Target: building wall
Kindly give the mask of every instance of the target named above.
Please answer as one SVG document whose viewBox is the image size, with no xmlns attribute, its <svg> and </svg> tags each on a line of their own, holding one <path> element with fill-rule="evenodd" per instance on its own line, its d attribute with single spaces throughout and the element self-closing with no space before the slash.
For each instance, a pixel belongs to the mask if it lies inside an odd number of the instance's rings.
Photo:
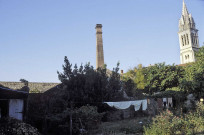
<svg viewBox="0 0 204 135">
<path fill-rule="evenodd" d="M 49 83 L 33 82 L 29 82 L 28 87 L 29 87 L 31 92 L 34 91 L 44 92 L 48 90 L 53 87 L 54 87 L 60 83 Z M 21 82 L 0 82 L 0 84 L 6 87 L 13 89 L 20 89 L 25 85 Z"/>
<path fill-rule="evenodd" d="M 189 63 L 194 62 L 195 62 L 195 52 L 198 51 L 199 45 L 192 42 L 194 41 L 190 40 L 192 39 L 191 33 L 193 32 L 189 29 L 190 30 L 187 30 L 179 32 L 180 49 L 180 58 L 181 64 Z M 185 36 L 186 41 L 184 44 L 184 39 L 181 38 Z"/>
</svg>

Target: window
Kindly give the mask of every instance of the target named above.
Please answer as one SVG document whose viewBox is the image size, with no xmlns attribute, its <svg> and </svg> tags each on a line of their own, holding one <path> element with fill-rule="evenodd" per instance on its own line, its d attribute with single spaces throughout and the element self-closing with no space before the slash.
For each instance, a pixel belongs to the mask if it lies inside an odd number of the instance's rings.
<svg viewBox="0 0 204 135">
<path fill-rule="evenodd" d="M 189 43 L 189 41 L 188 34 L 186 34 L 187 42 L 188 45 Z"/>
<path fill-rule="evenodd" d="M 195 47 L 197 44 L 197 38 L 195 36 Z"/>
<path fill-rule="evenodd" d="M 189 55 L 185 55 L 185 58 L 186 60 L 189 59 Z"/>
<path fill-rule="evenodd" d="M 184 43 L 186 46 L 186 36 L 184 34 Z"/>
<path fill-rule="evenodd" d="M 184 45 L 184 41 L 183 36 L 181 36 L 182 42 L 183 47 Z"/>
<path fill-rule="evenodd" d="M 193 45 L 193 34 L 191 34 L 191 42 Z"/>
</svg>

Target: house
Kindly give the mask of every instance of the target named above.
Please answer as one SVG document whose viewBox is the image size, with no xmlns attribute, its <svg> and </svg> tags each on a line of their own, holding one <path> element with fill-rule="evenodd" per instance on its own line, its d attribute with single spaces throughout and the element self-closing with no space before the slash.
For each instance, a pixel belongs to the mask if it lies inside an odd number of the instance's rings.
<svg viewBox="0 0 204 135">
<path fill-rule="evenodd" d="M 24 120 L 25 118 L 27 103 L 27 99 L 29 92 L 30 91 L 17 90 L 13 90 L 9 88 L 6 88 L 2 86 L 0 86 L 0 118 L 7 117 L 11 117 L 20 120 Z"/>
</svg>

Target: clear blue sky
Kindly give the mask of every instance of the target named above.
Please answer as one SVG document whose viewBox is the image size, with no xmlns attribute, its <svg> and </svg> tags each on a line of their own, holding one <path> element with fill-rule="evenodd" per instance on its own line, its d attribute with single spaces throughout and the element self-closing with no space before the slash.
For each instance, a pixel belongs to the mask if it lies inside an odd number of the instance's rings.
<svg viewBox="0 0 204 135">
<path fill-rule="evenodd" d="M 120 61 L 120 68 L 125 71 L 141 63 L 145 66 L 156 63 L 165 62 L 168 64 L 179 64 L 180 60 L 178 34 L 178 22 L 181 16 L 182 8 L 182 0 L 0 0 L 0 81 L 19 81 L 20 77 L 32 82 L 59 82 L 57 75 L 57 70 L 62 71 L 62 67 L 64 56 L 68 56 L 71 63 L 81 65 L 79 64 L 89 62 L 95 67 L 96 62 L 95 58 L 96 52 L 95 24 L 99 23 L 103 25 L 103 34 L 105 62 L 110 70 L 115 67 L 117 62 Z M 189 12 L 193 15 L 199 34 L 200 45 L 203 45 L 204 39 L 204 0 L 185 0 Z"/>
</svg>

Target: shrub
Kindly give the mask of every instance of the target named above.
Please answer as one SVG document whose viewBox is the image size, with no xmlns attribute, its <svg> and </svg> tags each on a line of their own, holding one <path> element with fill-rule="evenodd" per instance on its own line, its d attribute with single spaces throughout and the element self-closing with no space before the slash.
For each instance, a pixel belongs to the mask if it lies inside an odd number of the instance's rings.
<svg viewBox="0 0 204 135">
<path fill-rule="evenodd" d="M 189 113 L 183 116 L 179 116 L 179 117 L 173 115 L 173 113 L 169 111 L 168 110 L 159 115 L 154 118 L 152 124 L 147 127 L 144 127 L 145 135 L 156 135 L 161 134 L 161 135 L 165 134 L 166 135 L 185 134 L 195 134 L 199 133 L 204 132 L 204 106 L 202 103 L 198 103 L 196 109 L 196 111 L 192 113 L 192 112 Z"/>
<path fill-rule="evenodd" d="M 3 118 L 5 119 L 1 119 L 0 122 L 0 135 L 40 135 L 40 134 L 37 129 L 28 124 L 22 122 L 18 120 L 9 118 Z"/>
<path fill-rule="evenodd" d="M 89 129 L 93 129 L 97 128 L 100 123 L 102 118 L 104 114 L 105 113 L 99 113 L 97 112 L 97 108 L 96 106 L 92 106 L 86 105 L 88 106 L 83 106 L 77 109 L 76 108 L 73 114 L 73 117 L 77 118 L 75 120 L 75 125 L 77 122 L 79 126 L 79 123 L 81 127 L 81 123 L 84 127 L 82 128 Z"/>
<path fill-rule="evenodd" d="M 72 133 L 76 135 L 81 133 L 79 132 L 82 131 L 88 131 L 91 129 L 97 129 L 100 123 L 104 113 L 98 113 L 97 111 L 97 107 L 88 105 L 87 106 L 83 106 L 72 110 L 68 108 L 61 113 L 53 114 L 50 115 L 46 117 L 47 121 L 47 133 L 57 134 L 64 135 L 69 133 L 70 127 L 70 115 L 72 112 Z"/>
</svg>

